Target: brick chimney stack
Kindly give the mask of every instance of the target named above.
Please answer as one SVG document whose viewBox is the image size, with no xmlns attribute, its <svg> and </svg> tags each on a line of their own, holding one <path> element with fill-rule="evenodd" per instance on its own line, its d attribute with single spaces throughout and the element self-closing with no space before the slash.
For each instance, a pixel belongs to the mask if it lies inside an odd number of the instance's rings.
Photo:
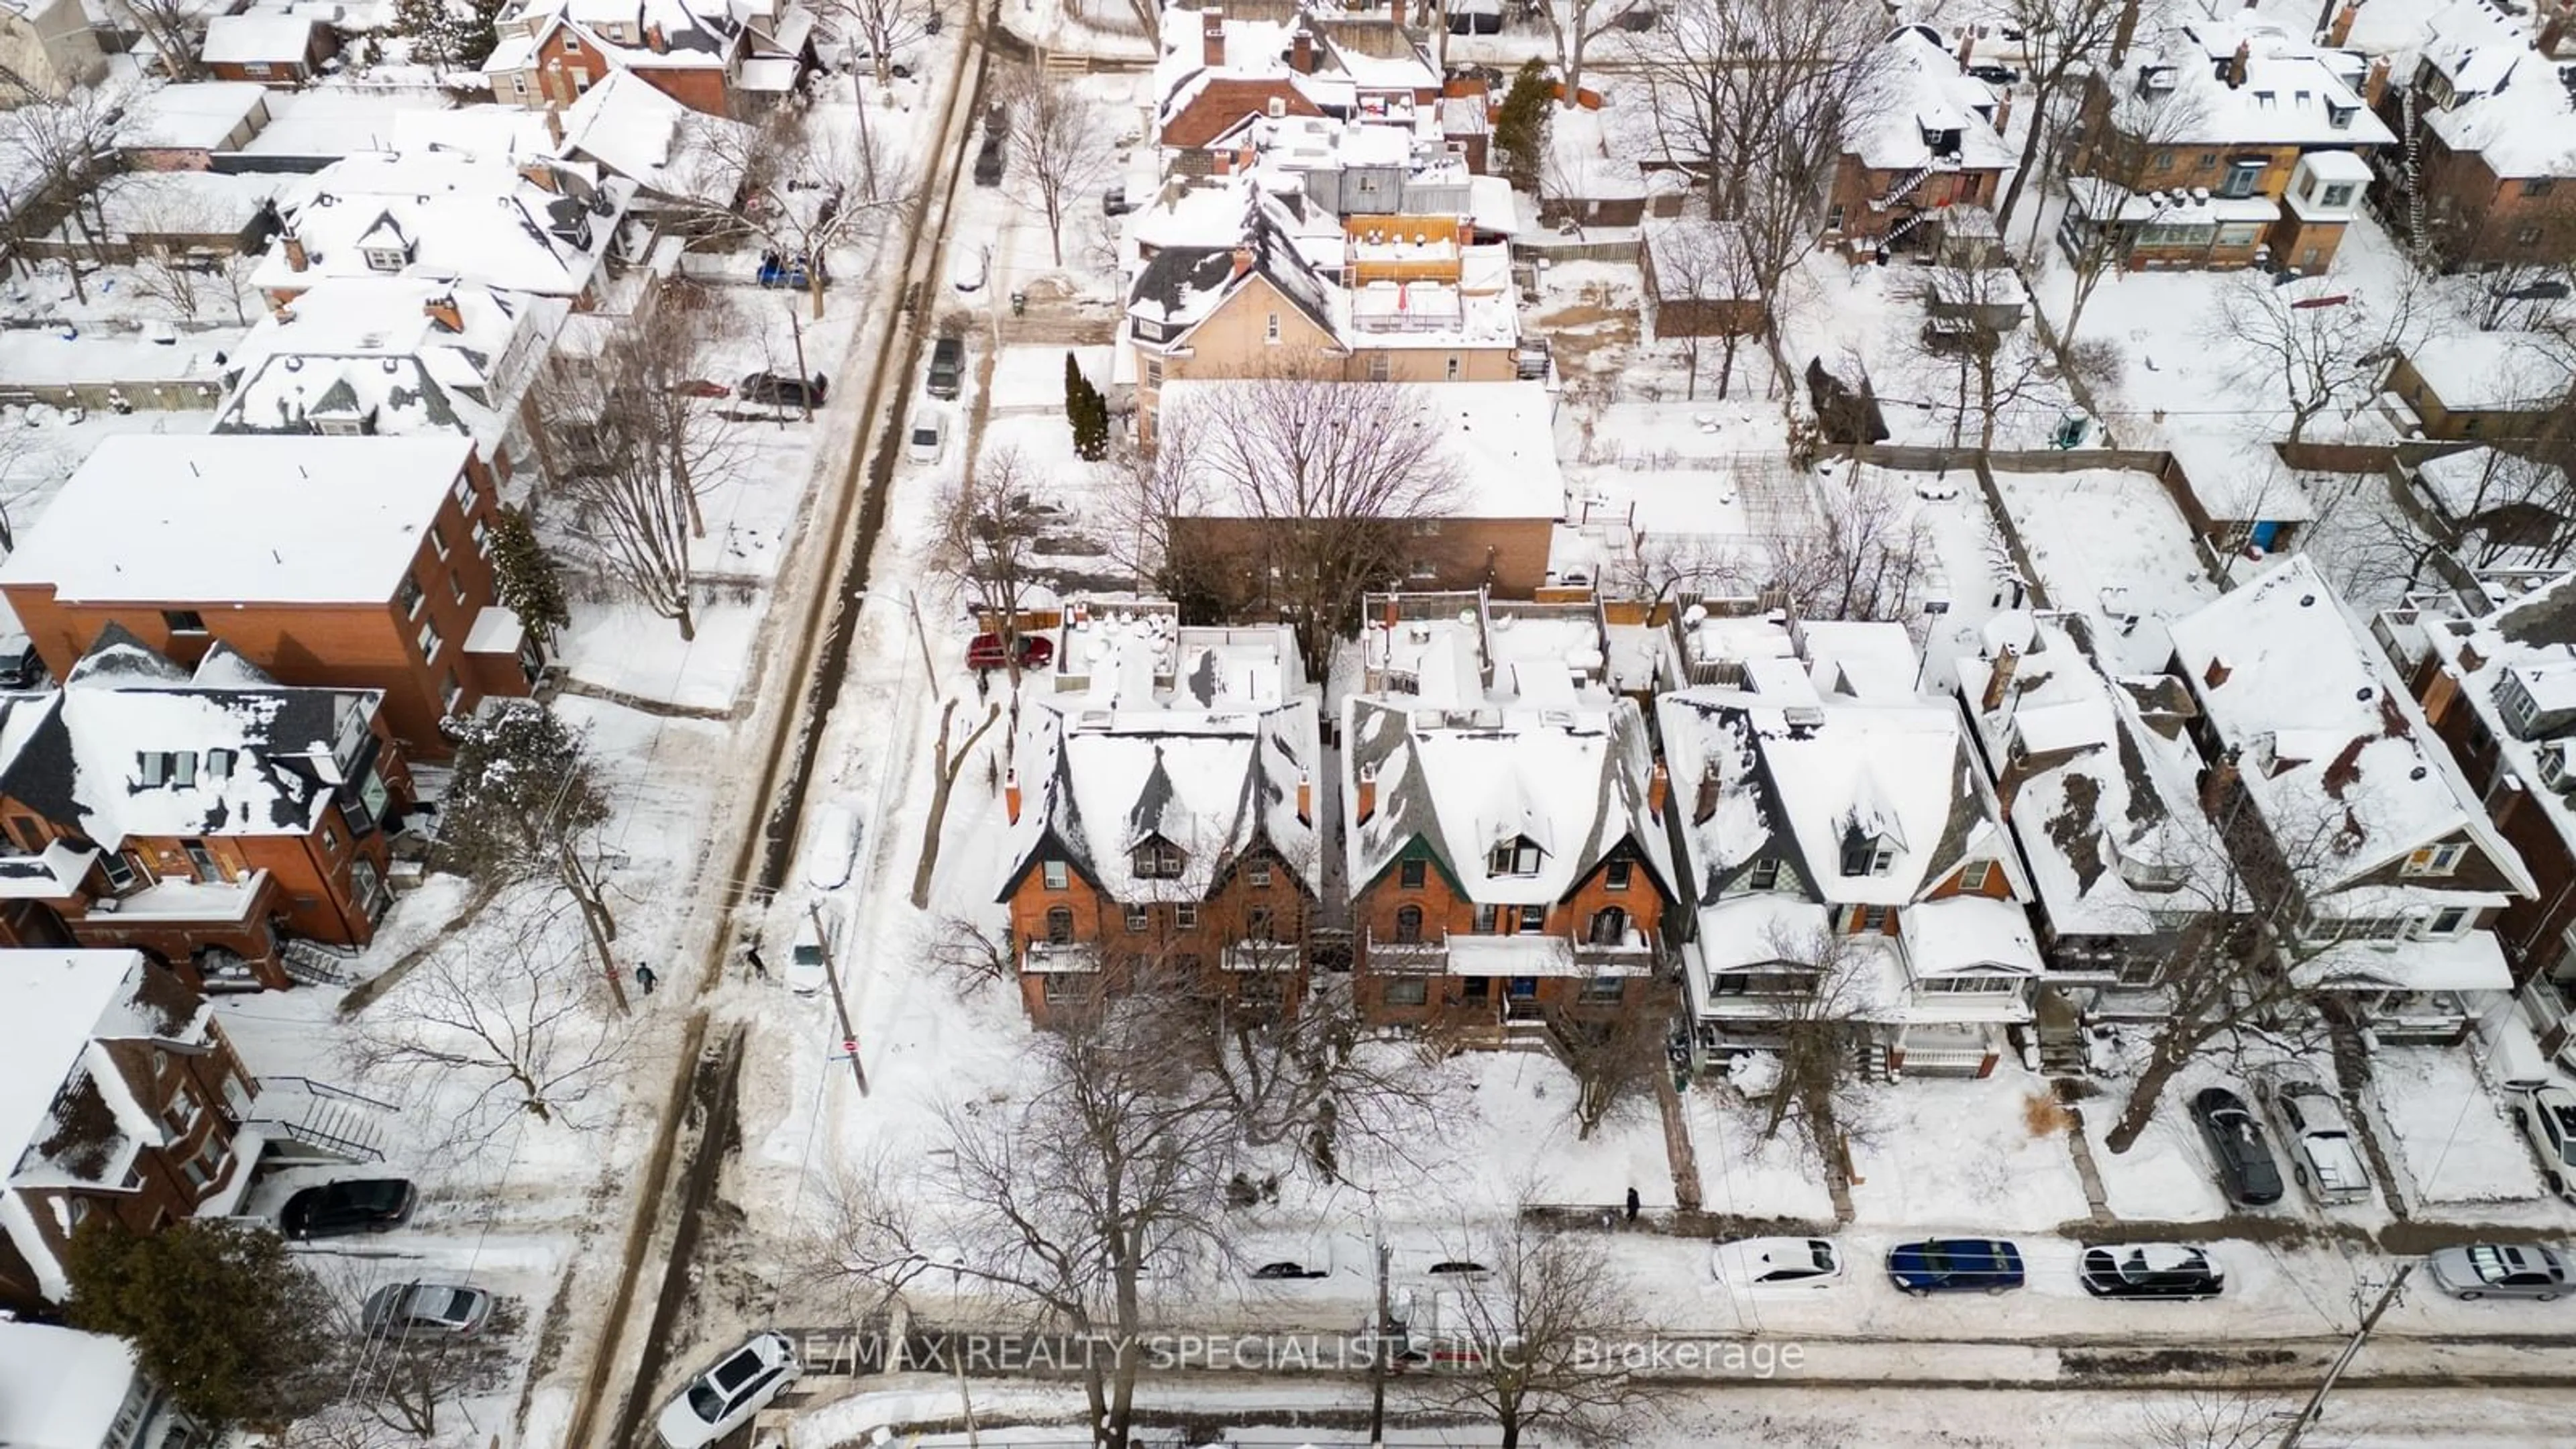
<svg viewBox="0 0 2576 1449">
<path fill-rule="evenodd" d="M 291 230 L 282 234 L 281 241 L 285 257 L 290 270 L 299 273 L 307 270 L 309 263 L 308 251 L 300 238 Z"/>
<path fill-rule="evenodd" d="M 1974 27 L 1964 27 L 1957 55 L 1958 64 L 1964 70 L 1973 63 L 1973 53 L 1976 40 L 1976 33 Z"/>
<path fill-rule="evenodd" d="M 2571 28 L 2571 19 L 2576 19 L 2576 10 L 2563 4 L 2549 12 L 2536 37 L 2535 46 L 2544 57 L 2564 60 L 2568 48 L 2566 44 Z"/>
<path fill-rule="evenodd" d="M 668 50 L 668 42 L 662 27 L 657 23 L 647 23 L 643 29 L 644 38 L 648 49 L 657 54 L 666 54 Z"/>
<path fill-rule="evenodd" d="M 2242 40 L 2227 63 L 2226 84 L 2231 90 L 2241 88 L 2246 82 L 2250 57 L 2250 39 Z"/>
<path fill-rule="evenodd" d="M 1667 807 L 1670 790 L 1670 781 L 1668 767 L 1663 761 L 1657 761 L 1653 766 L 1649 788 L 1649 801 L 1650 813 L 1658 820 L 1662 819 Z"/>
<path fill-rule="evenodd" d="M 2345 0 L 2334 13 L 2327 30 L 2326 41 L 2329 46 L 2340 47 L 2346 45 L 2361 9 L 2361 0 Z"/>
<path fill-rule="evenodd" d="M 1225 18 L 1221 9 L 1202 10 L 1203 65 L 1211 68 L 1224 66 L 1225 58 Z"/>
<path fill-rule="evenodd" d="M 1003 791 L 1008 823 L 1016 824 L 1020 817 L 1022 806 L 1022 791 L 1015 769 L 1004 772 Z"/>
<path fill-rule="evenodd" d="M 1693 824 L 1703 824 L 1713 816 L 1721 798 L 1721 782 L 1716 763 L 1711 760 L 1704 769 L 1696 791 Z"/>
<path fill-rule="evenodd" d="M 2231 747 L 2219 761 L 2204 772 L 2201 783 L 2201 802 L 2205 813 L 2215 817 L 2227 804 L 2237 789 L 2239 770 L 2237 750 Z"/>
<path fill-rule="evenodd" d="M 2375 109 L 2384 96 L 2389 84 L 2392 63 L 2387 55 L 2373 57 L 2366 74 L 2361 96 L 2365 107 Z"/>
<path fill-rule="evenodd" d="M 2010 691 L 2017 673 L 2020 655 L 2018 650 L 2005 644 L 1991 662 L 1990 676 L 1981 698 L 1980 709 L 1981 713 L 1992 714 L 2000 708 Z"/>
<path fill-rule="evenodd" d="M 1315 68 L 1315 46 L 1313 32 L 1302 23 L 1292 35 L 1291 62 L 1292 68 L 1297 74 L 1312 75 Z"/>
<path fill-rule="evenodd" d="M 1356 786 L 1356 824 L 1365 824 L 1374 816 L 1376 802 L 1377 779 L 1374 767 L 1364 767 L 1359 773 Z"/>
<path fill-rule="evenodd" d="M 453 334 L 462 333 L 461 308 L 452 292 L 429 298 L 424 305 L 424 314 L 444 331 Z"/>
<path fill-rule="evenodd" d="M 1248 274 L 1255 264 L 1255 252 L 1249 245 L 1235 247 L 1232 256 L 1232 278 L 1239 279 Z"/>
<path fill-rule="evenodd" d="M 1297 818 L 1302 823 L 1311 825 L 1313 821 L 1311 776 L 1301 771 L 1297 782 L 1295 800 Z"/>
</svg>

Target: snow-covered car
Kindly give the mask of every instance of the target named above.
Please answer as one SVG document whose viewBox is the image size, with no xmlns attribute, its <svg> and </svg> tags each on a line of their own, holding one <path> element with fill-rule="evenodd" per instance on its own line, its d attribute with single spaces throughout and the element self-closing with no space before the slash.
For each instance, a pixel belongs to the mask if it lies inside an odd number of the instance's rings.
<svg viewBox="0 0 2576 1449">
<path fill-rule="evenodd" d="M 953 290 L 962 295 L 973 295 L 981 292 L 987 283 L 992 249 L 987 240 L 979 236 L 966 236 L 952 244 L 948 260 L 948 277 Z"/>
<path fill-rule="evenodd" d="M 2164 1243 L 2087 1246 L 2081 1256 L 2080 1278 L 2086 1292 L 2096 1297 L 2186 1299 L 2204 1299 L 2222 1292 L 2225 1279 L 2204 1248 L 2195 1245 Z"/>
<path fill-rule="evenodd" d="M 2512 1114 L 2539 1160 L 2545 1180 L 2554 1193 L 2576 1202 L 2576 1093 L 2551 1084 L 2516 1093 Z"/>
<path fill-rule="evenodd" d="M 830 933 L 820 911 L 808 910 L 800 913 L 788 960 L 783 974 L 785 983 L 794 994 L 807 997 L 821 992 L 827 984 L 826 954 L 831 944 Z"/>
<path fill-rule="evenodd" d="M 946 418 L 936 411 L 926 411 L 914 418 L 907 435 L 906 456 L 912 462 L 926 464 L 936 463 L 943 452 L 946 433 Z"/>
<path fill-rule="evenodd" d="M 825 804 L 815 814 L 804 856 L 808 884 L 819 892 L 837 889 L 851 878 L 861 827 L 857 812 L 847 801 L 835 799 Z"/>
<path fill-rule="evenodd" d="M 2255 1079 L 2256 1097 L 2270 1113 L 2290 1159 L 2292 1178 L 2322 1205 L 2342 1204 L 2367 1200 L 2371 1192 L 2371 1181 L 2356 1137 L 2341 1103 L 2316 1075 L 2295 1063 L 2278 1063 Z"/>
<path fill-rule="evenodd" d="M 670 1449 L 701 1449 L 718 1441 L 749 1421 L 802 1373 L 791 1340 L 783 1333 L 765 1332 L 756 1334 L 689 1381 L 655 1420 L 660 1442 Z"/>
<path fill-rule="evenodd" d="M 1712 1251 L 1712 1272 L 1722 1282 L 1735 1286 L 1766 1288 L 1823 1288 L 1840 1283 L 1844 1276 L 1844 1263 L 1830 1239 L 1774 1237 L 1739 1240 L 1717 1244 Z"/>
<path fill-rule="evenodd" d="M 2555 1251 L 2536 1245 L 2477 1244 L 2441 1248 L 2425 1258 L 2426 1273 L 2442 1291 L 2458 1299 L 2474 1300 L 2490 1296 L 2554 1300 L 2569 1291 L 2569 1271 L 2565 1262 Z"/>
<path fill-rule="evenodd" d="M 488 1320 L 495 1300 L 489 1292 L 466 1285 L 428 1282 L 410 1282 L 385 1286 L 370 1294 L 360 1314 L 363 1330 L 368 1337 L 410 1338 L 414 1337 L 471 1336 Z"/>
<path fill-rule="evenodd" d="M 975 671 L 991 671 L 1005 667 L 1006 657 L 1001 636 L 997 633 L 978 633 L 970 640 L 966 653 L 966 665 Z M 1051 663 L 1054 651 L 1053 641 L 1041 634 L 1020 634 L 1016 640 L 1016 649 L 1022 669 L 1042 669 Z"/>
<path fill-rule="evenodd" d="M 2024 1262 L 2015 1243 L 2002 1240 L 1966 1239 L 1936 1239 L 1897 1245 L 1888 1252 L 1886 1266 L 1892 1283 L 1901 1291 L 1919 1297 L 1937 1293 L 1980 1291 L 1993 1295 L 2025 1286 Z"/>
</svg>

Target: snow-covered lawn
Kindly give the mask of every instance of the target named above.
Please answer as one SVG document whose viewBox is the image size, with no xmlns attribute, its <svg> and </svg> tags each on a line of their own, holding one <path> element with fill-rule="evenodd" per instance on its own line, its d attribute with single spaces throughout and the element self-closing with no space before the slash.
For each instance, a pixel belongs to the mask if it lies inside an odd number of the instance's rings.
<svg viewBox="0 0 2576 1449">
<path fill-rule="evenodd" d="M 2043 1229 L 2086 1217 L 2088 1206 L 2046 1082 L 2007 1061 L 1985 1080 L 1913 1079 L 1876 1088 L 1853 1120 L 1854 1208 L 1861 1224 L 1947 1227 L 1960 1230 Z"/>
<path fill-rule="evenodd" d="M 2126 1105 L 2129 1083 L 2124 1080 L 2104 1081 L 2100 1094 L 2081 1103 L 2086 1135 L 2109 1209 L 2120 1218 L 2165 1222 L 2196 1222 L 2224 1218 L 2231 1212 L 2187 1107 L 2191 1093 L 2218 1080 L 2214 1071 L 2204 1077 L 2186 1068 L 2187 1085 L 2180 1080 L 2168 1089 L 2147 1127 L 2126 1153 L 2112 1153 L 2104 1141 Z"/>
<path fill-rule="evenodd" d="M 2536 1199 L 2543 1192 L 2531 1155 L 2517 1129 L 2479 1075 L 2467 1048 L 2385 1047 L 2371 1057 L 2371 1087 L 2380 1119 L 2395 1137 L 2388 1147 L 2403 1173 L 2410 1203 L 2435 1205 L 2510 1202 Z"/>
<path fill-rule="evenodd" d="M 2162 668 L 2172 649 L 2162 622 L 2191 612 L 2220 592 L 2201 568 L 2187 524 L 2160 482 L 2145 473 L 2102 469 L 2062 474 L 1995 471 L 1997 489 L 2052 605 L 2089 614 L 2095 626 L 2094 639 L 2114 668 L 2128 673 Z M 2141 622 L 2124 631 L 2122 620 L 2133 615 Z"/>
<path fill-rule="evenodd" d="M 1822 249 L 1809 253 L 1782 283 L 1781 304 L 1784 354 L 1801 376 L 1809 360 L 1821 360 L 1829 371 L 1854 384 L 1866 373 L 1895 446 L 1976 447 L 1984 424 L 1976 406 L 1977 382 L 1958 359 L 1931 354 L 1921 340 L 1927 316 L 1924 299 L 1935 270 L 1905 262 L 1887 266 L 1848 263 L 1835 251 Z M 2027 322 L 2006 335 L 1996 361 L 1999 396 L 1994 443 L 1999 448 L 2043 446 L 2073 396 L 2060 382 L 2033 372 L 2024 388 L 2011 386 L 2042 346 L 2034 324 Z"/>
<path fill-rule="evenodd" d="M 1830 1223 L 1835 1210 L 1820 1167 L 1798 1138 L 1793 1124 L 1766 1141 L 1760 1135 L 1765 1116 L 1762 1107 L 1742 1101 L 1729 1089 L 1703 1085 L 1687 1092 L 1685 1102 L 1701 1184 L 1703 1208 L 1710 1213 L 1752 1218 L 1781 1218 Z"/>
</svg>

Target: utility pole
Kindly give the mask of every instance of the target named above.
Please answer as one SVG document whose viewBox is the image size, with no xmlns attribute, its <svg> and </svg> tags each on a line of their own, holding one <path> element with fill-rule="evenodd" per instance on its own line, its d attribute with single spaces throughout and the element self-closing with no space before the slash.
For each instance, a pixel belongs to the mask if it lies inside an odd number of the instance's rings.
<svg viewBox="0 0 2576 1449">
<path fill-rule="evenodd" d="M 2369 1310 L 2308 1401 L 2301 1409 L 2279 1445 L 2279 1449 L 2296 1449 L 2309 1429 L 2321 1418 L 2323 1407 L 2342 1374 L 2357 1357 L 2385 1313 L 2398 1301 L 2403 1286 L 2415 1265 L 2410 1262 L 2400 1266 L 2391 1281 Z"/>
<path fill-rule="evenodd" d="M 1372 1398 L 1370 1436 L 1370 1449 L 1384 1449 L 1384 1429 L 1388 1346 L 1387 1348 L 1389 1252 L 1381 1231 L 1375 1249 L 1375 1316 L 1370 1333 L 1371 1347 L 1370 1365 Z"/>
<path fill-rule="evenodd" d="M 835 940 L 821 916 L 819 901 L 808 900 L 809 916 L 822 947 L 822 963 L 843 1036 L 842 1043 L 851 1064 L 855 1081 L 863 1097 L 868 1095 L 869 1089 L 859 1054 L 858 1041 L 837 971 Z"/>
</svg>

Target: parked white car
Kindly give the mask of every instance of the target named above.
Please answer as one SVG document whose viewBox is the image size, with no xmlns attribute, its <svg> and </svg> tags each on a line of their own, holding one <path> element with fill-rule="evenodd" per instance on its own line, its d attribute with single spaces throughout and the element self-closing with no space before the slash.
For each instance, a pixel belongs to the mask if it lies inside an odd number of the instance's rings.
<svg viewBox="0 0 2576 1449">
<path fill-rule="evenodd" d="M 2290 1161 L 2292 1177 L 2321 1204 L 2334 1205 L 2368 1200 L 2372 1186 L 2359 1143 L 2340 1100 L 2312 1071 L 2295 1063 L 2279 1063 L 2254 1078 L 2257 1097 L 2270 1113 Z"/>
<path fill-rule="evenodd" d="M 914 417 L 907 435 L 906 455 L 909 461 L 924 464 L 936 463 L 943 453 L 946 434 L 946 420 L 944 414 L 931 410 L 925 410 Z"/>
<path fill-rule="evenodd" d="M 988 240 L 979 236 L 969 235 L 958 239 L 952 245 L 948 260 L 948 274 L 951 286 L 957 293 L 970 296 L 980 293 L 986 284 L 990 264 L 991 248 Z"/>
<path fill-rule="evenodd" d="M 808 883 L 817 891 L 836 890 L 851 878 L 860 835 L 860 822 L 856 811 L 848 801 L 836 798 L 827 802 L 815 812 L 804 855 Z"/>
<path fill-rule="evenodd" d="M 1827 1288 L 1843 1281 L 1845 1266 L 1836 1246 L 1828 1239 L 1773 1237 L 1719 1243 L 1712 1251 L 1712 1271 L 1719 1281 L 1734 1287 L 1773 1288 Z"/>
<path fill-rule="evenodd" d="M 657 1433 L 667 1449 L 704 1449 L 748 1422 L 802 1373 L 791 1340 L 782 1333 L 764 1332 L 755 1335 L 689 1381 L 656 1420 Z"/>
<path fill-rule="evenodd" d="M 797 996 L 811 996 L 822 992 L 827 984 L 826 956 L 833 946 L 835 907 L 827 902 L 815 908 L 800 909 L 788 959 L 783 974 L 785 984 Z"/>
<path fill-rule="evenodd" d="M 2576 1202 L 2576 1093 L 2554 1084 L 2516 1092 L 2512 1107 L 2513 1116 L 2539 1160 L 2545 1180 L 2552 1192 Z"/>
</svg>

